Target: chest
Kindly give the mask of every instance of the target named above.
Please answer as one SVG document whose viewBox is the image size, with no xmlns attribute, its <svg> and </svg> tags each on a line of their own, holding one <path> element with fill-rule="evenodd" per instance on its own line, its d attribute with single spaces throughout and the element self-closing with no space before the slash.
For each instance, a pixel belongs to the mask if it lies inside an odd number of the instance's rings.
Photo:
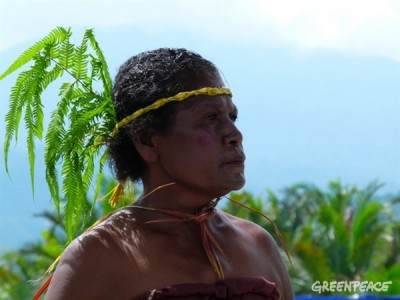
<svg viewBox="0 0 400 300">
<path fill-rule="evenodd" d="M 261 253 L 256 244 L 245 238 L 240 237 L 228 231 L 213 231 L 207 245 L 203 244 L 205 238 L 201 237 L 202 233 L 199 228 L 195 228 L 188 234 L 181 234 L 182 230 L 170 231 L 166 234 L 159 234 L 143 235 L 140 243 L 135 243 L 130 250 L 125 252 L 126 257 L 123 261 L 128 262 L 122 266 L 121 271 L 125 272 L 127 278 L 134 278 L 134 281 L 169 283 L 194 282 L 214 282 L 219 279 L 208 256 L 213 255 L 220 263 L 226 278 L 250 276 L 260 276 L 273 278 L 273 274 L 269 269 L 265 253 Z M 207 246 L 209 250 L 208 255 L 206 250 Z"/>
<path fill-rule="evenodd" d="M 173 231 L 170 227 L 166 232 L 153 231 L 145 232 L 149 229 L 140 229 L 141 234 L 131 234 L 132 238 L 124 241 L 124 248 L 115 260 L 112 273 L 116 288 L 122 295 L 129 295 L 129 298 L 135 298 L 150 290 L 176 284 L 192 282 L 212 283 L 219 279 L 210 262 L 203 243 L 202 234 L 198 224 L 182 224 L 182 227 L 177 226 Z M 256 276 L 261 276 L 274 283 L 276 278 L 273 269 L 269 265 L 267 254 L 262 252 L 255 241 L 234 231 L 223 228 L 211 228 L 212 238 L 219 244 L 211 246 L 221 264 L 225 278 Z"/>
</svg>

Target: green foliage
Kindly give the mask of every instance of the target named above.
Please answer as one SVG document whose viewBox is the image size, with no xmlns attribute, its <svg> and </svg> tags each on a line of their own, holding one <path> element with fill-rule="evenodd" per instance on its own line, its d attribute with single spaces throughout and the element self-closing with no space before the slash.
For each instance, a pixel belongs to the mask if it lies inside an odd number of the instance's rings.
<svg viewBox="0 0 400 300">
<path fill-rule="evenodd" d="M 13 299 L 17 300 L 22 299 L 30 299 L 33 295 L 32 286 L 28 282 L 31 278 L 35 278 L 38 270 L 40 273 L 40 268 L 43 267 L 43 261 L 39 259 L 32 262 L 30 257 L 23 254 L 19 251 L 2 254 L 0 258 L 0 299 Z M 46 269 L 42 269 L 43 272 Z"/>
<path fill-rule="evenodd" d="M 233 193 L 229 196 L 234 200 L 243 203 L 271 217 L 280 229 L 290 253 L 292 264 L 285 258 L 284 250 L 280 249 L 284 260 L 287 264 L 294 289 L 296 294 L 312 294 L 311 287 L 315 281 L 366 280 L 376 282 L 393 281 L 385 295 L 400 295 L 400 247 L 399 242 L 400 220 L 395 218 L 394 207 L 398 198 L 394 198 L 390 201 L 385 201 L 376 195 L 377 185 L 371 185 L 365 189 L 347 188 L 337 182 L 331 182 L 326 192 L 312 185 L 294 185 L 284 190 L 281 197 L 269 190 L 265 197 L 256 197 L 247 192 Z M 51 224 L 50 228 L 44 231 L 41 239 L 25 246 L 20 250 L 0 255 L 0 299 L 26 299 L 32 296 L 43 281 L 34 281 L 44 274 L 47 268 L 65 248 L 68 242 L 63 219 L 55 212 L 44 212 L 38 216 L 46 219 Z M 256 222 L 274 235 L 273 229 L 270 223 L 255 213 L 228 202 L 223 209 L 236 215 Z M 85 222 L 92 224 L 98 219 L 114 210 L 107 201 L 98 201 Z M 119 204 L 119 208 L 131 202 L 137 197 L 139 191 L 130 187 Z M 112 180 L 105 180 L 101 187 L 101 194 L 108 194 L 117 184 Z M 294 212 L 299 215 L 289 217 Z M 91 204 L 86 200 L 86 207 Z"/>
<path fill-rule="evenodd" d="M 43 231 L 41 238 L 35 241 L 25 244 L 21 249 L 0 254 L 0 299 L 13 299 L 17 300 L 24 299 L 30 299 L 44 282 L 47 278 L 45 273 L 48 268 L 64 250 L 69 242 L 63 219 L 56 211 L 45 211 L 35 216 L 45 219 L 50 224 L 49 228 Z M 140 192 L 132 186 L 127 188 L 126 192 L 116 207 L 111 207 L 107 201 L 97 201 L 85 223 L 93 224 L 101 217 L 134 201 Z M 101 193 L 108 194 L 115 186 L 117 181 L 111 180 L 106 178 L 101 187 Z M 90 205 L 89 201 L 85 198 L 86 206 Z"/>
<path fill-rule="evenodd" d="M 11 141 L 18 141 L 18 132 L 21 121 L 24 123 L 32 189 L 34 193 L 35 163 L 35 145 L 38 140 L 45 140 L 44 160 L 46 167 L 46 180 L 58 214 L 44 212 L 41 216 L 49 220 L 52 225 L 50 229 L 43 232 L 42 240 L 31 244 L 18 251 L 0 255 L 0 299 L 25 299 L 31 297 L 32 289 L 26 285 L 27 281 L 44 273 L 47 268 L 58 256 L 69 241 L 84 230 L 83 224 L 91 223 L 114 209 L 106 202 L 96 203 L 99 194 L 114 187 L 116 183 L 111 181 L 105 187 L 103 170 L 107 157 L 106 152 L 102 146 L 116 124 L 116 118 L 111 95 L 112 84 L 105 58 L 91 29 L 86 30 L 79 44 L 71 43 L 71 29 L 58 27 L 25 51 L 0 76 L 0 80 L 21 69 L 11 90 L 9 108 L 5 118 L 6 128 L 4 147 L 5 166 L 8 174 L 8 157 Z M 247 205 L 270 217 L 278 227 L 285 241 L 293 263 L 289 270 L 296 293 L 310 293 L 312 282 L 326 280 L 354 280 L 393 281 L 388 294 L 400 294 L 400 247 L 399 243 L 400 221 L 394 217 L 393 206 L 400 203 L 399 196 L 388 203 L 376 196 L 379 186 L 373 183 L 365 189 L 349 188 L 337 182 L 331 182 L 325 192 L 312 185 L 297 184 L 284 190 L 282 198 L 270 190 L 265 198 L 254 196 L 248 193 L 233 193 L 230 197 L 234 200 Z M 258 214 L 228 202 L 224 210 L 262 225 L 278 240 L 271 223 L 265 220 Z M 51 84 L 59 84 L 58 99 L 47 126 L 44 122 L 42 95 Z M 133 201 L 136 191 L 132 191 L 121 200 L 120 206 Z M 88 200 L 89 190 L 94 182 L 93 200 Z M 60 205 L 64 205 L 64 217 L 59 215 Z"/>
<path fill-rule="evenodd" d="M 382 291 L 382 294 L 391 295 L 400 295 L 400 263 L 394 264 L 387 267 L 382 266 L 374 269 L 370 269 L 366 271 L 363 275 L 363 280 L 367 280 L 375 282 L 393 282 L 389 286 L 388 290 L 386 292 Z"/>
<path fill-rule="evenodd" d="M 258 210 L 267 215 L 276 223 L 284 239 L 292 260 L 292 265 L 287 264 L 294 288 L 296 294 L 306 293 L 311 294 L 311 286 L 316 281 L 368 280 L 375 281 L 392 281 L 388 294 L 399 294 L 400 280 L 399 271 L 400 265 L 399 226 L 399 220 L 395 218 L 394 205 L 398 202 L 398 198 L 394 198 L 390 201 L 386 201 L 376 195 L 381 186 L 373 183 L 363 189 L 343 186 L 340 182 L 334 181 L 328 184 L 328 189 L 324 191 L 313 185 L 307 184 L 297 184 L 285 189 L 281 197 L 269 190 L 266 197 L 255 197 L 246 192 L 231 194 L 231 198 Z M 223 208 L 230 213 L 250 220 L 259 224 L 265 228 L 278 240 L 270 223 L 265 220 L 260 220 L 258 215 L 229 203 Z M 281 251 L 284 258 L 285 254 Z"/>
<path fill-rule="evenodd" d="M 53 200 L 58 211 L 60 210 L 60 199 L 64 197 L 66 201 L 64 206 L 65 224 L 69 239 L 73 238 L 79 229 L 81 217 L 89 212 L 93 204 L 87 205 L 85 200 L 92 182 L 96 182 L 93 199 L 97 199 L 103 178 L 103 169 L 106 159 L 106 153 L 103 148 L 104 138 L 112 132 L 116 119 L 111 97 L 112 84 L 105 59 L 91 29 L 86 30 L 80 43 L 76 45 L 71 42 L 71 29 L 58 27 L 20 55 L 0 77 L 0 80 L 23 67 L 27 68 L 18 74 L 15 84 L 11 90 L 9 109 L 6 118 L 6 133 L 4 147 L 5 166 L 8 173 L 8 156 L 11 140 L 18 141 L 18 128 L 23 118 L 27 135 L 26 141 L 28 153 L 32 191 L 34 191 L 35 142 L 43 138 L 45 124 L 44 123 L 42 95 L 51 83 L 60 83 L 58 100 L 45 133 L 45 150 L 44 157 L 46 168 L 46 179 Z"/>
</svg>

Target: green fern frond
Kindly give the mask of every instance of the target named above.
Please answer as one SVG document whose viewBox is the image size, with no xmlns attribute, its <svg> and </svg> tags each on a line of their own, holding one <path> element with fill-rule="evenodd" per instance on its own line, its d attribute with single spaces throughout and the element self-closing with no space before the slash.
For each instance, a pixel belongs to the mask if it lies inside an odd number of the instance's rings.
<svg viewBox="0 0 400 300">
<path fill-rule="evenodd" d="M 86 33 L 84 37 L 84 38 L 79 46 L 75 48 L 75 55 L 73 56 L 73 60 L 72 73 L 74 77 L 75 78 L 80 80 L 84 82 L 86 80 L 88 71 L 88 56 L 87 51 L 88 49 L 87 44 L 87 40 Z"/>
<path fill-rule="evenodd" d="M 45 139 L 46 143 L 45 150 L 45 160 L 46 166 L 53 161 L 56 162 L 61 156 L 60 148 L 66 134 L 65 121 L 68 112 L 69 100 L 73 90 L 73 83 L 64 83 L 60 89 L 60 99 L 55 110 L 52 112 L 47 132 Z"/>
<path fill-rule="evenodd" d="M 47 164 L 46 166 L 45 175 L 46 181 L 48 185 L 50 194 L 52 198 L 53 202 L 58 213 L 60 212 L 60 205 L 61 201 L 59 187 L 58 176 L 58 172 L 56 166 L 57 165 Z"/>
<path fill-rule="evenodd" d="M 99 170 L 98 175 L 96 179 L 96 185 L 94 191 L 93 201 L 93 205 L 95 204 L 98 198 L 104 182 L 104 175 L 103 170 L 107 160 L 107 152 L 103 152 L 103 153 L 99 160 L 98 168 Z"/>
<path fill-rule="evenodd" d="M 41 86 L 41 90 L 43 90 L 43 91 L 53 82 L 59 78 L 64 74 L 64 70 L 58 65 L 55 65 L 53 69 L 47 72 L 46 73 L 43 78 L 40 84 Z"/>
<path fill-rule="evenodd" d="M 65 69 L 68 70 L 73 64 L 73 57 L 75 53 L 75 49 L 73 44 L 67 39 L 66 41 L 61 44 L 59 48 L 57 48 L 59 51 L 59 58 L 55 57 L 53 59 L 57 59 L 57 63 Z"/>
<path fill-rule="evenodd" d="M 95 156 L 91 155 L 92 156 L 88 156 L 87 160 L 84 163 L 85 169 L 83 173 L 82 180 L 83 188 L 85 191 L 89 191 L 90 185 L 92 181 L 94 175 L 95 167 Z"/>
<path fill-rule="evenodd" d="M 52 112 L 48 129 L 45 139 L 45 152 L 44 159 L 46 167 L 46 180 L 49 187 L 50 193 L 54 202 L 58 212 L 60 211 L 60 199 L 58 179 L 57 165 L 63 154 L 61 151 L 62 142 L 66 134 L 66 129 L 64 128 L 65 122 L 65 118 L 68 108 L 68 93 L 70 93 L 71 85 L 65 84 L 63 93 L 61 93 L 61 98 L 57 105 L 57 108 Z"/>
<path fill-rule="evenodd" d="M 97 181 L 94 188 L 94 197 L 97 198 L 104 176 L 104 167 L 107 155 L 98 138 L 111 134 L 116 122 L 116 117 L 111 98 L 112 82 L 104 56 L 91 29 L 85 31 L 82 41 L 79 45 L 75 45 L 70 41 L 71 29 L 57 28 L 21 54 L 0 77 L 2 79 L 23 66 L 28 64 L 28 70 L 21 71 L 11 91 L 9 109 L 6 116 L 6 136 L 4 146 L 5 165 L 8 173 L 7 164 L 11 141 L 18 139 L 18 128 L 23 115 L 27 137 L 28 159 L 30 167 L 32 190 L 34 185 L 35 143 L 40 140 L 45 132 L 45 146 L 44 159 L 46 167 L 45 174 L 51 196 L 58 211 L 60 211 L 61 199 L 65 199 L 64 218 L 69 238 L 72 239 L 79 226 L 79 222 L 85 218 L 85 203 L 93 181 Z M 50 117 L 50 121 L 46 131 L 43 122 L 42 94 L 51 84 L 63 80 L 59 87 L 58 102 Z"/>
<path fill-rule="evenodd" d="M 32 190 L 34 193 L 34 177 L 35 155 L 35 139 L 41 139 L 43 131 L 43 117 L 41 97 L 40 96 L 42 92 L 41 87 L 41 82 L 48 64 L 46 58 L 40 55 L 33 56 L 35 62 L 29 71 L 29 79 L 27 83 L 26 88 L 22 94 L 23 100 L 21 103 L 25 108 L 25 116 L 24 118 L 27 135 L 26 141 L 30 168 L 30 175 Z"/>
<path fill-rule="evenodd" d="M 77 177 L 75 173 L 76 171 L 76 163 L 75 158 L 68 155 L 64 156 L 64 163 L 62 167 L 63 184 L 62 191 L 67 200 L 64 210 L 65 214 L 65 220 L 66 230 L 69 238 L 72 239 L 77 230 L 79 222 L 81 215 L 81 205 L 78 197 L 78 193 L 79 189 Z"/>
<path fill-rule="evenodd" d="M 103 85 L 105 94 L 111 95 L 112 91 L 112 80 L 110 76 L 108 66 L 103 53 L 99 46 L 97 41 L 95 38 L 93 30 L 87 30 L 86 34 L 90 43 L 91 46 L 95 52 L 100 63 L 102 65 L 101 70 L 102 70 L 100 78 L 101 78 Z"/>
<path fill-rule="evenodd" d="M 40 94 L 38 94 L 36 99 L 35 100 L 32 104 L 32 114 L 31 114 L 34 125 L 35 131 L 35 135 L 38 139 L 42 139 L 43 135 L 44 128 L 43 126 L 44 118 L 43 107 L 42 103 L 40 99 Z"/>
<path fill-rule="evenodd" d="M 0 81 L 6 77 L 23 66 L 30 61 L 31 61 L 34 56 L 38 53 L 46 46 L 50 44 L 57 43 L 62 43 L 65 39 L 69 39 L 71 33 L 70 29 L 66 29 L 61 27 L 57 27 L 50 32 L 47 36 L 43 38 L 25 51 L 13 62 L 5 72 L 0 75 Z"/>
<path fill-rule="evenodd" d="M 15 86 L 11 90 L 9 110 L 5 117 L 6 129 L 4 147 L 4 158 L 6 171 L 9 175 L 8 164 L 8 156 L 11 140 L 14 138 L 17 142 L 18 138 L 18 133 L 19 125 L 22 113 L 23 102 L 23 98 L 21 96 L 26 88 L 27 83 L 26 83 L 29 79 L 29 72 L 22 72 L 17 78 Z"/>
<path fill-rule="evenodd" d="M 31 119 L 30 118 L 31 113 L 32 115 L 31 106 L 27 106 L 25 114 L 25 122 L 27 134 L 27 141 L 26 139 L 27 146 L 28 156 L 30 168 L 30 173 L 31 183 L 32 193 L 34 193 L 34 171 L 35 163 L 34 165 L 35 159 L 35 147 L 34 138 L 35 134 L 34 125 Z"/>
</svg>

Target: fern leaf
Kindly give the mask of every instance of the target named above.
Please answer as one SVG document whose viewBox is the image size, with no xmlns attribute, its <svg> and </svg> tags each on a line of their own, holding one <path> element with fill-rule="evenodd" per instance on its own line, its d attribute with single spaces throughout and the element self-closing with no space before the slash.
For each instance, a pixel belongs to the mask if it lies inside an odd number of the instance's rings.
<svg viewBox="0 0 400 300">
<path fill-rule="evenodd" d="M 94 190 L 93 201 L 92 210 L 94 207 L 95 203 L 96 203 L 99 196 L 101 190 L 103 186 L 104 180 L 104 174 L 103 169 L 106 163 L 107 159 L 107 153 L 108 152 L 104 151 L 99 160 L 99 162 L 98 169 L 99 169 L 97 178 L 96 179 L 96 185 Z"/>
<path fill-rule="evenodd" d="M 95 39 L 94 32 L 92 29 L 88 29 L 85 34 L 87 37 L 89 41 L 91 46 L 95 52 L 102 66 L 101 71 L 102 69 L 101 75 L 102 73 L 101 77 L 104 89 L 104 92 L 108 94 L 109 95 L 111 95 L 112 91 L 112 84 L 111 75 L 110 77 L 108 66 L 103 53 L 101 49 L 98 44 L 97 40 Z"/>
<path fill-rule="evenodd" d="M 45 90 L 50 84 L 59 78 L 64 74 L 64 70 L 58 65 L 56 65 L 53 69 L 46 73 L 41 82 L 40 81 L 40 86 L 41 90 Z"/>
<path fill-rule="evenodd" d="M 24 107 L 33 106 L 25 111 L 25 125 L 28 134 L 27 141 L 29 159 L 31 174 L 31 182 L 34 183 L 34 175 L 32 172 L 35 159 L 34 152 L 34 138 L 41 138 L 43 130 L 43 115 L 40 98 L 41 89 L 39 84 L 47 66 L 46 59 L 39 55 L 34 56 L 35 63 L 29 70 L 21 73 L 17 80 L 17 83 L 11 94 L 11 98 L 9 111 L 6 116 L 6 135 L 4 148 L 6 169 L 8 173 L 8 154 L 10 142 L 14 136 L 17 142 L 18 136 L 18 130 L 22 112 Z"/>
<path fill-rule="evenodd" d="M 60 66 L 66 70 L 68 70 L 73 64 L 73 58 L 75 50 L 74 45 L 69 41 L 71 40 L 67 39 L 61 45 L 60 49 L 59 50 L 59 56 L 57 60 L 57 62 Z"/>
<path fill-rule="evenodd" d="M 52 113 L 47 133 L 45 139 L 45 153 L 46 175 L 46 179 L 52 198 L 57 209 L 59 212 L 60 204 L 60 196 L 59 191 L 57 165 L 62 157 L 61 147 L 62 143 L 65 139 L 66 131 L 64 127 L 65 122 L 64 121 L 67 117 L 69 101 L 73 88 L 74 83 L 66 83 L 62 85 L 60 95 L 60 100 L 57 105 L 57 107 Z"/>
<path fill-rule="evenodd" d="M 6 127 L 4 147 L 4 158 L 6 169 L 6 171 L 9 175 L 8 164 L 8 156 L 11 140 L 15 137 L 16 142 L 18 139 L 18 130 L 22 112 L 24 100 L 22 95 L 24 94 L 30 74 L 27 72 L 23 72 L 17 77 L 16 83 L 11 92 L 10 99 L 9 109 L 5 117 Z"/>
<path fill-rule="evenodd" d="M 48 164 L 46 167 L 45 176 L 47 184 L 49 188 L 50 194 L 52 198 L 53 202 L 58 213 L 60 213 L 60 201 L 61 203 L 60 195 L 58 178 L 58 174 L 56 166 Z"/>
<path fill-rule="evenodd" d="M 23 114 L 27 138 L 28 158 L 30 165 L 32 191 L 34 184 L 35 142 L 42 137 L 44 132 L 42 94 L 51 84 L 65 77 L 60 86 L 56 108 L 51 114 L 49 123 L 45 136 L 45 146 L 44 159 L 46 167 L 45 174 L 51 196 L 58 212 L 62 199 L 66 199 L 64 211 L 68 235 L 71 240 L 88 212 L 84 210 L 93 179 L 97 180 L 94 190 L 96 200 L 104 177 L 104 166 L 107 155 L 98 139 L 111 133 L 116 122 L 116 117 L 111 97 L 112 83 L 105 59 L 91 29 L 86 31 L 80 44 L 76 46 L 70 41 L 71 33 L 70 29 L 56 28 L 45 37 L 21 54 L 0 77 L 0 80 L 25 65 L 30 64 L 29 69 L 20 73 L 11 92 L 9 110 L 6 116 L 6 137 L 4 146 L 6 169 L 8 173 L 7 163 L 11 140 L 18 141 L 18 130 Z M 99 91 L 94 92 L 93 86 Z"/>
<path fill-rule="evenodd" d="M 35 56 L 35 64 L 30 68 L 29 84 L 23 94 L 24 104 L 26 107 L 24 120 L 27 134 L 27 141 L 28 159 L 30 167 L 30 174 L 32 193 L 34 193 L 34 186 L 35 152 L 35 138 L 42 138 L 43 126 L 43 115 L 40 94 L 41 94 L 40 83 L 44 75 L 47 66 L 47 62 L 45 58 L 39 55 Z"/>
<path fill-rule="evenodd" d="M 27 106 L 25 114 L 25 122 L 27 134 L 27 141 L 26 139 L 27 145 L 28 157 L 30 169 L 30 173 L 31 183 L 32 194 L 34 194 L 34 179 L 35 157 L 35 153 L 34 132 L 34 126 L 32 121 L 30 117 L 32 113 L 31 108 L 31 106 Z"/>
<path fill-rule="evenodd" d="M 88 62 L 87 57 L 88 59 L 87 48 L 87 39 L 86 35 L 85 35 L 80 45 L 75 49 L 75 53 L 73 57 L 73 62 L 72 73 L 74 77 L 75 78 L 80 80 L 83 81 L 87 78 L 88 68 Z"/>
<path fill-rule="evenodd" d="M 40 94 L 38 94 L 35 99 L 33 106 L 32 114 L 35 130 L 34 130 L 36 138 L 41 139 L 42 139 L 43 135 L 44 128 L 43 125 L 44 120 L 43 107 L 41 100 Z"/>
<path fill-rule="evenodd" d="M 33 107 L 29 116 L 31 118 L 32 126 L 32 133 L 35 138 L 41 139 L 43 132 L 43 112 L 42 107 L 41 95 L 43 91 L 43 85 L 42 87 L 43 80 L 48 72 L 46 70 L 50 62 L 48 58 L 48 53 L 43 56 L 38 56 L 35 64 L 32 68 L 32 72 L 31 93 L 31 97 L 26 99 L 29 105 Z M 49 49 L 46 50 L 49 52 Z"/>
<path fill-rule="evenodd" d="M 86 161 L 84 162 L 85 170 L 84 170 L 82 178 L 83 188 L 85 192 L 86 195 L 88 191 L 93 178 L 95 167 L 95 158 L 92 154 L 91 156 L 88 156 Z"/>
<path fill-rule="evenodd" d="M 62 42 L 66 39 L 70 37 L 71 33 L 70 29 L 66 29 L 61 27 L 57 27 L 50 32 L 47 36 L 43 38 L 25 51 L 13 62 L 5 72 L 0 75 L 0 81 L 27 63 L 39 52 L 47 45 Z"/>
<path fill-rule="evenodd" d="M 62 191 L 65 196 L 68 200 L 66 204 L 64 209 L 65 223 L 67 234 L 69 239 L 72 239 L 79 225 L 80 217 L 80 209 L 81 205 L 78 199 L 78 190 L 79 190 L 77 177 L 74 171 L 74 158 L 67 154 L 64 158 L 64 163 L 62 167 L 63 184 Z"/>
</svg>

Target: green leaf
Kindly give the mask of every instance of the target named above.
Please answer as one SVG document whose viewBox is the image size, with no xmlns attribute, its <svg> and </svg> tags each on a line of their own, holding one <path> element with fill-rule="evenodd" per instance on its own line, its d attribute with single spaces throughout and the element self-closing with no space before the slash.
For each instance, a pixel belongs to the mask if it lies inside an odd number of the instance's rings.
<svg viewBox="0 0 400 300">
<path fill-rule="evenodd" d="M 103 85 L 104 91 L 107 95 L 111 95 L 112 91 L 112 82 L 111 77 L 109 73 L 108 66 L 103 53 L 101 49 L 98 44 L 97 40 L 95 38 L 94 33 L 92 29 L 90 29 L 86 31 L 86 35 L 92 47 L 96 54 L 98 59 L 101 64 L 102 67 L 100 68 L 101 72 L 101 77 Z"/>
<path fill-rule="evenodd" d="M 66 29 L 61 27 L 56 27 L 58 28 L 53 29 L 49 34 L 37 42 L 32 46 L 25 51 L 9 66 L 5 72 L 0 75 L 0 81 L 12 73 L 32 60 L 33 57 L 45 47 L 51 44 L 58 43 L 62 42 L 70 37 L 71 33 L 70 29 Z"/>
<path fill-rule="evenodd" d="M 93 180 L 99 180 L 94 192 L 97 197 L 103 176 L 106 154 L 99 140 L 111 134 L 116 122 L 116 116 L 111 95 L 112 84 L 104 56 L 95 38 L 92 30 L 86 30 L 79 45 L 71 43 L 71 29 L 57 28 L 28 49 L 2 74 L 2 79 L 24 65 L 28 65 L 28 70 L 20 72 L 11 91 L 9 110 L 6 115 L 6 135 L 4 145 L 4 154 L 7 173 L 7 164 L 11 141 L 18 141 L 18 131 L 21 120 L 23 120 L 26 133 L 26 141 L 30 170 L 32 191 L 34 191 L 35 163 L 36 155 L 35 148 L 37 140 L 45 136 L 45 147 L 44 156 L 46 181 L 53 201 L 59 212 L 62 198 L 66 200 L 64 211 L 68 236 L 72 239 L 90 211 L 83 211 Z M 51 113 L 50 121 L 46 130 L 44 123 L 42 96 L 51 84 L 60 82 L 57 106 Z M 96 87 L 98 91 L 94 91 L 91 87 Z"/>
</svg>

